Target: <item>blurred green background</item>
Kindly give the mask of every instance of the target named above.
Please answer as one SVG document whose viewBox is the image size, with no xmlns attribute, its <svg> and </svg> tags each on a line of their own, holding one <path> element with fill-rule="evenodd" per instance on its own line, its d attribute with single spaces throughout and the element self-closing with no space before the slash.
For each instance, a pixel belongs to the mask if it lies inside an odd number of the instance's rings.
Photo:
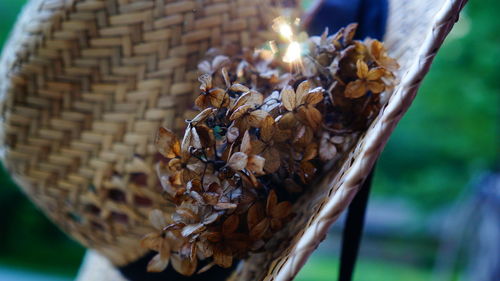
<svg viewBox="0 0 500 281">
<path fill-rule="evenodd" d="M 378 164 L 374 180 L 373 199 L 380 210 L 388 206 L 403 206 L 410 213 L 406 217 L 412 224 L 412 231 L 386 228 L 366 234 L 355 278 L 360 281 L 381 280 L 430 280 L 438 243 L 435 233 L 440 231 L 432 220 L 449 207 L 464 191 L 471 179 L 482 172 L 494 169 L 498 162 L 499 143 L 498 133 L 500 80 L 498 73 L 500 66 L 500 22 L 497 14 L 500 9 L 500 2 L 494 0 L 470 1 L 462 14 L 461 19 L 441 50 L 414 103 L 395 131 Z M 45 218 L 24 196 L 11 181 L 8 174 L 1 168 L 0 176 L 0 267 L 43 272 L 63 276 L 74 276 L 85 250 L 69 239 Z M 317 253 L 312 257 L 299 276 L 298 280 L 333 280 L 336 273 L 339 238 L 335 231 Z M 10 30 L 25 0 L 1 0 L 0 5 L 0 47 L 4 44 Z"/>
</svg>

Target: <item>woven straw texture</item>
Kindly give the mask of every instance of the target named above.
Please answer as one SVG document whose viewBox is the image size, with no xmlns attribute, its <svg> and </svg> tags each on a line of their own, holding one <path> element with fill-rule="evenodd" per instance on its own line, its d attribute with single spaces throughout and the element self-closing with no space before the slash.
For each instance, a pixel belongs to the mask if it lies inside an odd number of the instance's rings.
<svg viewBox="0 0 500 281">
<path fill-rule="evenodd" d="M 144 253 L 138 243 L 142 236 L 151 231 L 147 216 L 152 208 L 168 210 L 168 206 L 162 199 L 154 170 L 155 154 L 153 139 L 158 127 L 181 128 L 191 112 L 187 109 L 195 94 L 196 66 L 209 48 L 233 44 L 245 47 L 253 47 L 262 42 L 271 34 L 269 28 L 276 11 L 270 1 L 254 0 L 143 0 L 31 0 L 24 9 L 3 52 L 0 73 L 0 113 L 2 124 L 0 131 L 3 163 L 30 198 L 64 230 L 84 245 L 95 249 L 118 265 L 132 261 Z"/>
<path fill-rule="evenodd" d="M 207 48 L 231 42 L 245 46 L 255 46 L 265 41 L 270 33 L 263 31 L 275 15 L 268 1 L 250 0 L 175 1 L 87 0 L 74 1 L 52 0 L 32 0 L 23 13 L 4 52 L 0 72 L 3 155 L 4 163 L 29 196 L 59 225 L 84 245 L 96 249 L 115 264 L 123 264 L 143 253 L 137 246 L 138 237 L 149 231 L 147 214 L 151 208 L 164 207 L 154 175 L 152 138 L 158 126 L 181 127 L 192 97 L 196 73 L 194 67 Z M 351 201 L 382 150 L 396 124 L 408 108 L 437 51 L 456 20 L 466 0 L 391 0 L 389 24 L 386 41 L 391 55 L 397 57 L 402 67 L 398 75 L 400 83 L 374 123 L 347 157 L 340 170 L 330 173 L 294 206 L 297 217 L 269 243 L 270 251 L 250 256 L 233 276 L 234 280 L 290 280 L 296 275 L 311 253 L 324 238 L 330 226 Z"/>
<path fill-rule="evenodd" d="M 288 241 L 284 242 L 269 243 L 275 248 L 262 254 L 251 256 L 234 276 L 233 280 L 292 280 L 310 255 L 325 238 L 330 227 L 338 218 L 342 211 L 346 209 L 369 173 L 395 127 L 412 102 L 422 80 L 427 73 L 436 54 L 450 30 L 458 19 L 459 13 L 467 1 L 463 0 L 391 0 L 387 34 L 385 39 L 390 55 L 397 58 L 401 66 L 398 76 L 400 82 L 377 118 L 349 155 L 340 170 L 333 171 L 324 178 L 319 185 L 315 186 L 294 205 L 297 216 L 279 236 L 275 237 L 275 241 Z"/>
</svg>

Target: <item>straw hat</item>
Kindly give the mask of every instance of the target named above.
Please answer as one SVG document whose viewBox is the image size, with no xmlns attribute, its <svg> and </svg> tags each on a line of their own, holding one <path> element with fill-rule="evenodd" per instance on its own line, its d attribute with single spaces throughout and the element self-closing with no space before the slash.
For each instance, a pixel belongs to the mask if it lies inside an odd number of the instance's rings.
<svg viewBox="0 0 500 281">
<path fill-rule="evenodd" d="M 276 14 L 270 1 L 258 0 L 161 1 L 31 0 L 22 13 L 8 43 L 4 49 L 0 65 L 1 137 L 3 163 L 26 193 L 56 224 L 81 243 L 105 256 L 115 265 L 124 265 L 145 254 L 138 244 L 139 238 L 152 230 L 146 217 L 151 209 L 169 210 L 169 206 L 162 199 L 153 167 L 156 152 L 151 142 L 158 127 L 181 128 L 191 103 L 196 75 L 195 66 L 208 48 L 230 44 L 248 47 L 258 46 L 269 38 L 268 26 Z M 409 106 L 437 51 L 456 20 L 466 0 L 420 0 L 394 1 L 390 2 L 389 27 L 385 41 L 391 55 L 397 58 L 402 67 L 398 75 L 400 83 L 376 119 L 348 156 L 341 168 L 324 176 L 320 184 L 302 197 L 295 205 L 296 218 L 270 242 L 276 250 L 253 255 L 234 273 L 234 280 L 251 280 L 262 279 L 289 280 L 295 276 L 311 253 L 324 238 L 330 226 L 347 206 L 368 174 L 395 126 Z M 285 237 L 290 244 L 275 243 Z"/>
</svg>

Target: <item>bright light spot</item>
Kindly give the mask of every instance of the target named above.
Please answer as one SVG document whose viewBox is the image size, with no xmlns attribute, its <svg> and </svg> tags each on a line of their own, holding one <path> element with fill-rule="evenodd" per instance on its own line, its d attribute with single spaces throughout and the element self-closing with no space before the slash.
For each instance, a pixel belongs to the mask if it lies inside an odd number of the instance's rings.
<svg viewBox="0 0 500 281">
<path fill-rule="evenodd" d="M 283 58 L 283 61 L 287 63 L 292 63 L 300 61 L 301 57 L 301 47 L 299 43 L 297 42 L 292 42 L 288 47 L 285 54 Z"/>
<path fill-rule="evenodd" d="M 290 41 L 291 41 L 293 36 L 293 32 L 291 27 L 289 24 L 285 23 L 280 23 L 279 26 L 279 33 L 286 39 Z"/>
</svg>

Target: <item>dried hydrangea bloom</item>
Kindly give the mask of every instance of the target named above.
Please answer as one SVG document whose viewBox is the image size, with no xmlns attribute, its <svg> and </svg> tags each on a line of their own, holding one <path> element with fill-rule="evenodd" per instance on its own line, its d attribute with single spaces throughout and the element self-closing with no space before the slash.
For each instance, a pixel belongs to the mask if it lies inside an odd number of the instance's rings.
<svg viewBox="0 0 500 281">
<path fill-rule="evenodd" d="M 354 142 L 377 114 L 381 106 L 379 93 L 392 87 L 396 62 L 387 55 L 381 43 L 377 41 L 353 41 L 356 25 L 351 25 L 332 35 L 326 31 L 321 36 L 304 40 L 310 43 L 309 55 L 304 58 L 304 66 L 300 71 L 288 72 L 279 59 L 270 52 L 259 50 L 254 52 L 247 50 L 235 56 L 226 56 L 212 49 L 207 60 L 200 63 L 200 92 L 194 104 L 201 112 L 191 120 L 187 120 L 184 135 L 181 139 L 168 129 L 160 128 L 155 144 L 164 159 L 157 164 L 157 171 L 167 199 L 177 207 L 168 224 L 162 212 L 155 210 L 151 215 L 151 222 L 159 231 L 147 235 L 142 242 L 143 246 L 159 253 L 148 264 L 149 271 L 161 271 L 170 263 L 181 274 L 188 275 L 209 270 L 212 266 L 229 267 L 238 259 L 245 258 L 250 253 L 262 250 L 266 243 L 293 218 L 292 203 L 306 188 L 312 188 L 325 167 L 335 167 L 336 162 L 351 149 Z M 209 262 L 202 268 L 198 268 L 199 259 Z"/>
</svg>

